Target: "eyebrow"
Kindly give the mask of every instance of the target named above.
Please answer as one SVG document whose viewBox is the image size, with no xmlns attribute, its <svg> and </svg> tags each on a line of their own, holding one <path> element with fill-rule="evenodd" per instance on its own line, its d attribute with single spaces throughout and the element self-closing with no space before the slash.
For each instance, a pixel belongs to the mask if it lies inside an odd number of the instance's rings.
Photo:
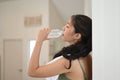
<svg viewBox="0 0 120 80">
<path fill-rule="evenodd" d="M 67 24 L 71 25 L 68 21 Z"/>
<path fill-rule="evenodd" d="M 70 24 L 68 25 L 72 26 L 72 23 L 71 25 L 68 21 L 67 24 Z"/>
</svg>

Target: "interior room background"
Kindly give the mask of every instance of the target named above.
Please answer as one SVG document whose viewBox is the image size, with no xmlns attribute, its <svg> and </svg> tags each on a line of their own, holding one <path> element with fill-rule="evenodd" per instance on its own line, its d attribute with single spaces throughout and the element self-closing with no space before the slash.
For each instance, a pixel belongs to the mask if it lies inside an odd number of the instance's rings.
<svg viewBox="0 0 120 80">
<path fill-rule="evenodd" d="M 45 27 L 50 27 L 51 29 L 58 28 L 62 29 L 61 28 L 67 21 L 72 14 L 84 14 L 92 18 L 93 22 L 93 49 L 92 53 L 93 63 L 93 80 L 117 80 L 120 78 L 119 73 L 119 69 L 120 65 L 119 63 L 120 49 L 119 51 L 120 45 L 120 36 L 119 38 L 120 33 L 119 29 L 120 23 L 119 24 L 120 18 L 120 5 L 120 1 L 118 0 L 68 0 L 0 0 L 0 80 L 43 80 L 45 79 L 40 79 L 32 78 L 27 75 L 27 68 L 30 57 L 31 52 L 34 45 L 34 41 L 36 37 L 37 33 L 39 29 Z M 46 41 L 42 48 L 41 62 L 43 65 L 47 63 L 52 57 L 52 56 L 63 46 L 68 44 L 62 42 L 60 38 L 54 40 Z"/>
</svg>

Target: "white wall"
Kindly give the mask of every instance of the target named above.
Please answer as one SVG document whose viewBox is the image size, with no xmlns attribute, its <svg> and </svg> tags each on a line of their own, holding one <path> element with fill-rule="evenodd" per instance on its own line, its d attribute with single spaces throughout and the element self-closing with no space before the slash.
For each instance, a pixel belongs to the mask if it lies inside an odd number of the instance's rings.
<svg viewBox="0 0 120 80">
<path fill-rule="evenodd" d="M 64 24 L 64 21 L 56 6 L 53 4 L 53 1 L 49 1 L 49 26 L 50 24 L 51 28 L 55 29 L 53 28 L 62 28 Z"/>
<path fill-rule="evenodd" d="M 119 65 L 120 57 L 119 59 L 120 55 L 120 23 L 120 0 L 92 0 L 92 10 L 93 26 L 93 80 L 119 80 L 120 78 L 119 71 L 120 73 L 120 63 Z"/>
<path fill-rule="evenodd" d="M 1 80 L 1 55 L 0 57 L 0 80 Z"/>
<path fill-rule="evenodd" d="M 37 35 L 38 30 L 42 27 L 48 27 L 49 23 L 49 15 L 48 8 L 49 10 L 48 6 L 49 2 L 48 0 L 19 0 L 15 1 L 11 1 L 5 2 L 0 3 L 0 45 L 1 43 L 0 48 L 0 53 L 2 61 L 3 63 L 3 40 L 6 39 L 19 39 L 23 40 L 23 45 L 24 43 L 23 48 L 23 80 L 32 80 L 30 79 L 32 78 L 28 77 L 27 72 L 27 66 L 29 58 L 29 53 L 28 49 L 29 45 L 28 43 L 30 39 L 35 39 Z M 41 25 L 36 27 L 32 27 L 28 28 L 29 27 L 24 27 L 24 17 L 27 16 L 38 16 L 41 15 L 42 17 L 42 23 Z M 41 55 L 41 60 L 42 64 L 43 64 L 48 61 L 49 55 L 48 57 L 49 53 L 49 42 L 45 42 L 42 53 L 44 52 L 45 53 Z M 2 66 L 2 80 L 3 80 L 3 64 Z M 45 56 L 44 58 L 43 60 L 43 56 Z M 40 78 L 39 80 L 41 80 Z"/>
<path fill-rule="evenodd" d="M 50 1 L 49 6 L 49 25 L 51 28 L 52 29 L 62 29 L 65 24 L 63 23 L 65 23 L 64 20 L 60 14 L 57 8 L 53 3 L 54 2 L 50 0 L 49 3 Z M 63 47 L 64 43 L 62 39 L 60 38 L 56 38 L 58 39 L 51 39 L 50 42 L 50 56 L 52 59 L 55 54 L 56 53 Z"/>
<path fill-rule="evenodd" d="M 93 0 L 84 0 L 84 14 L 90 17 L 92 17 L 92 3 L 91 5 L 92 1 Z"/>
</svg>

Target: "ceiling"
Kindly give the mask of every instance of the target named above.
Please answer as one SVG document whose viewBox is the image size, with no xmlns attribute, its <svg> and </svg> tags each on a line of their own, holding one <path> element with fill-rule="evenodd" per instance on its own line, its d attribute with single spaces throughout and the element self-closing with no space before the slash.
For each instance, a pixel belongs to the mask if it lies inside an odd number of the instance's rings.
<svg viewBox="0 0 120 80">
<path fill-rule="evenodd" d="M 67 21 L 71 15 L 76 14 L 83 14 L 84 12 L 84 6 L 85 8 L 84 4 L 85 6 L 85 1 L 88 1 L 86 0 L 50 0 L 52 3 L 56 8 L 59 13 L 59 15 L 64 19 L 62 20 Z M 0 2 L 11 1 L 15 1 L 13 0 L 0 0 Z"/>
<path fill-rule="evenodd" d="M 0 2 L 10 1 L 14 1 L 12 0 L 0 0 Z"/>
<path fill-rule="evenodd" d="M 68 20 L 71 15 L 76 14 L 83 14 L 84 12 L 84 1 L 86 0 L 51 0 L 53 4 L 56 8 L 59 14 L 63 19 L 65 22 Z"/>
</svg>

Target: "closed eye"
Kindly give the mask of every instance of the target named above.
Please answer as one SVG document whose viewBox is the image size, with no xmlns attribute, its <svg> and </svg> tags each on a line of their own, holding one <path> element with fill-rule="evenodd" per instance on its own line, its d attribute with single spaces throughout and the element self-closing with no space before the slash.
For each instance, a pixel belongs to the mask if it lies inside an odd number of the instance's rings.
<svg viewBox="0 0 120 80">
<path fill-rule="evenodd" d="M 68 23 L 66 26 L 66 28 L 69 28 L 70 27 Z"/>
<path fill-rule="evenodd" d="M 69 26 L 66 26 L 66 28 L 69 28 Z"/>
</svg>

